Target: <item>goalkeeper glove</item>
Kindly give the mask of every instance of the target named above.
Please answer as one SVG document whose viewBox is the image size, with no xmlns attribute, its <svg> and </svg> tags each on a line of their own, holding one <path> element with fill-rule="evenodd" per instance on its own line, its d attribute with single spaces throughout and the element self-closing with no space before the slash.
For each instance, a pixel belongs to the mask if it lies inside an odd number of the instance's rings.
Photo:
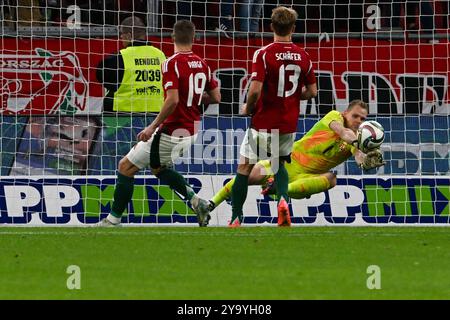
<svg viewBox="0 0 450 320">
<path fill-rule="evenodd" d="M 381 149 L 373 149 L 367 153 L 362 163 L 360 164 L 360 168 L 364 170 L 369 170 L 371 169 L 380 167 L 386 164 L 386 163 L 383 158 L 383 156 L 380 150 Z"/>
</svg>

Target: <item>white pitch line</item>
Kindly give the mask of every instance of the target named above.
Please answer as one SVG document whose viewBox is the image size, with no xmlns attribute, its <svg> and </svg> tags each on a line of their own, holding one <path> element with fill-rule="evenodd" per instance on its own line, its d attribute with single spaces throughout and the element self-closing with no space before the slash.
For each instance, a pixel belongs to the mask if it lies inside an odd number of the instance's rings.
<svg viewBox="0 0 450 320">
<path fill-rule="evenodd" d="M 24 231 L 26 230 L 16 232 L 10 231 L 0 231 L 0 237 L 3 235 L 7 236 L 12 235 L 28 235 L 32 236 L 47 235 L 67 235 L 76 236 L 103 235 L 107 236 L 112 235 L 140 236 L 145 235 L 154 235 L 158 236 L 163 235 L 183 235 L 206 236 L 208 237 L 213 236 L 247 237 L 273 236 L 280 237 L 302 237 L 309 236 L 332 235 L 345 235 L 345 233 L 329 230 L 313 232 L 309 231 L 304 233 L 270 233 L 266 232 L 244 233 L 230 231 L 217 232 L 217 230 L 204 232 L 182 231 L 169 231 L 143 230 L 138 232 L 116 231 L 111 230 L 97 231 L 89 230 L 91 231 L 86 232 L 78 230 L 73 232 L 63 231 Z M 382 236 L 391 237 L 414 233 L 414 232 L 403 232 L 395 233 L 390 232 L 384 233 L 377 232 L 371 233 L 349 233 L 349 236 L 366 237 L 373 237 Z M 446 234 L 450 235 L 447 230 L 442 230 L 442 232 L 436 232 L 436 229 L 433 229 L 433 233 Z M 420 234 L 426 234 L 425 231 Z"/>
<path fill-rule="evenodd" d="M 68 235 L 77 236 L 84 235 L 82 236 L 97 235 L 103 235 L 107 236 L 112 235 L 132 235 L 136 236 L 149 235 L 183 235 L 208 236 L 217 236 L 222 235 L 234 237 L 247 237 L 270 236 L 274 236 L 274 233 L 238 233 L 214 232 L 200 233 L 196 232 L 166 231 L 168 232 L 163 231 L 135 232 L 121 232 L 117 231 L 97 232 L 78 233 L 74 232 L 50 232 L 46 231 L 42 232 L 33 232 L 29 231 L 11 232 L 10 231 L 2 232 L 0 230 L 0 237 L 3 235 L 28 235 L 32 236 L 45 235 Z M 276 236 L 301 237 L 306 236 L 303 234 L 293 234 L 276 234 Z"/>
</svg>

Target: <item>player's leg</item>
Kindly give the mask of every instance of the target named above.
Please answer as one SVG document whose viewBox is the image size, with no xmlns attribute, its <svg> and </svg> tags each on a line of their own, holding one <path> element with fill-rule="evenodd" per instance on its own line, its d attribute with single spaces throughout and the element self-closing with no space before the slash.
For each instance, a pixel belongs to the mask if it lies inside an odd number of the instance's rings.
<svg viewBox="0 0 450 320">
<path fill-rule="evenodd" d="M 313 194 L 322 192 L 334 187 L 336 184 L 336 174 L 329 172 L 322 174 L 317 174 L 305 173 L 304 168 L 294 161 L 289 163 L 285 163 L 285 167 L 288 173 L 289 180 L 288 191 L 288 195 L 290 198 L 299 199 L 307 198 Z M 269 177 L 266 185 L 262 193 L 266 195 L 274 195 L 278 193 L 275 185 L 272 180 L 274 178 Z"/>
<path fill-rule="evenodd" d="M 175 191 L 180 195 L 186 200 L 190 202 L 193 209 L 197 215 L 198 222 L 200 226 L 207 226 L 210 219 L 209 213 L 210 211 L 209 201 L 199 197 L 181 174 L 172 168 L 170 167 L 162 166 L 156 169 L 152 169 L 152 173 L 160 180 L 162 184 L 168 185 L 171 189 Z"/>
<path fill-rule="evenodd" d="M 276 169 L 272 164 L 272 168 L 274 171 L 274 179 L 277 196 L 278 202 L 277 206 L 278 216 L 278 226 L 291 226 L 290 213 L 288 205 L 289 198 L 288 193 L 288 174 L 285 167 L 285 159 L 276 159 L 274 162 L 272 159 L 272 163 L 279 161 L 278 167 Z"/>
<path fill-rule="evenodd" d="M 194 142 L 197 136 L 179 137 L 173 137 L 163 133 L 161 134 L 156 133 L 151 147 L 150 164 L 153 174 L 160 179 L 161 183 L 167 185 L 190 202 L 197 215 L 198 221 L 200 226 L 207 226 L 209 219 L 209 203 L 208 201 L 197 196 L 195 192 L 182 175 L 173 169 L 173 162 L 183 154 Z"/>
<path fill-rule="evenodd" d="M 271 170 L 274 174 L 275 186 L 279 202 L 283 199 L 287 202 L 289 198 L 288 194 L 289 176 L 288 172 L 285 165 L 291 163 L 291 159 L 290 157 L 293 144 L 295 138 L 295 134 L 280 134 L 278 140 L 278 157 L 273 158 L 271 162 Z M 276 142 L 276 137 L 272 137 L 273 144 L 275 140 Z M 273 148 L 277 147 L 274 144 L 272 147 Z"/>
<path fill-rule="evenodd" d="M 283 134 L 279 136 L 279 157 L 272 159 L 271 163 L 274 174 L 275 186 L 277 190 L 278 202 L 278 226 L 289 226 L 291 225 L 289 208 L 288 205 L 289 198 L 288 194 L 289 176 L 287 171 L 285 167 L 285 161 L 290 162 L 290 155 L 295 137 L 295 134 Z M 272 137 L 272 141 L 275 139 Z"/>
<path fill-rule="evenodd" d="M 249 159 L 241 155 L 234 183 L 231 189 L 232 203 L 232 217 L 230 222 L 230 226 L 239 226 L 243 219 L 243 206 L 247 196 L 248 188 L 249 176 L 254 166 Z"/>
<path fill-rule="evenodd" d="M 134 176 L 139 170 L 138 166 L 137 168 L 126 156 L 120 160 L 117 175 L 117 180 L 114 192 L 113 203 L 111 207 L 111 211 L 107 218 L 107 220 L 113 224 L 120 224 L 122 215 L 126 208 L 132 197 L 134 189 Z"/>
<path fill-rule="evenodd" d="M 150 161 L 150 165 L 152 172 L 163 184 L 167 185 L 188 200 L 192 198 L 193 191 L 183 176 L 175 170 L 173 168 L 173 162 L 178 158 L 180 153 L 184 151 L 184 146 L 190 146 L 191 144 L 190 138 L 187 140 L 183 140 L 177 137 L 173 137 L 165 134 L 157 133 L 151 147 Z"/>
<path fill-rule="evenodd" d="M 272 168 L 273 169 L 275 173 L 274 175 L 274 179 L 276 191 L 278 201 L 279 201 L 284 198 L 287 202 L 289 198 L 288 193 L 289 177 L 285 165 L 286 160 L 282 159 L 278 159 L 279 163 L 278 167 L 276 169 Z"/>
<path fill-rule="evenodd" d="M 243 219 L 243 206 L 247 196 L 250 173 L 257 162 L 259 157 L 259 143 L 260 139 L 267 139 L 267 136 L 262 135 L 256 130 L 249 128 L 247 130 L 240 148 L 240 158 L 236 176 L 235 177 L 234 183 L 231 189 L 232 205 L 232 217 L 229 226 L 234 227 L 240 226 Z"/>
<path fill-rule="evenodd" d="M 328 172 L 324 174 L 302 174 L 298 175 L 294 181 L 289 184 L 288 189 L 288 193 L 291 198 L 298 199 L 302 199 L 310 196 L 317 193 L 323 192 L 329 189 L 334 187 L 336 184 L 336 176 L 333 172 Z"/>
<path fill-rule="evenodd" d="M 248 178 L 248 185 L 260 185 L 264 184 L 271 175 L 272 175 L 270 167 L 270 160 L 262 160 L 257 163 L 253 168 Z M 222 202 L 231 197 L 231 191 L 235 181 L 235 177 L 226 183 L 213 197 L 210 201 L 210 205 L 211 211 L 222 203 Z"/>
<path fill-rule="evenodd" d="M 134 176 L 140 169 L 146 166 L 148 162 L 147 160 L 149 153 L 149 146 L 150 142 L 140 142 L 133 147 L 125 157 L 120 160 L 117 175 L 117 180 L 114 192 L 113 201 L 109 215 L 99 223 L 99 226 L 119 225 L 121 221 L 121 218 L 129 202 L 131 201 L 134 189 Z"/>
</svg>

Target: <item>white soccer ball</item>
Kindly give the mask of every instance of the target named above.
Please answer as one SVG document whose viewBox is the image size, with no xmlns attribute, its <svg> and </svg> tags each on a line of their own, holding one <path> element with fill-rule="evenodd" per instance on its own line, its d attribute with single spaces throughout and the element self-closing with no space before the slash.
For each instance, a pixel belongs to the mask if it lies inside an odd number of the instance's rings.
<svg viewBox="0 0 450 320">
<path fill-rule="evenodd" d="M 381 124 L 375 121 L 365 121 L 359 126 L 358 133 L 358 140 L 359 148 L 362 152 L 366 153 L 371 150 L 380 147 L 384 140 L 384 129 Z"/>
</svg>

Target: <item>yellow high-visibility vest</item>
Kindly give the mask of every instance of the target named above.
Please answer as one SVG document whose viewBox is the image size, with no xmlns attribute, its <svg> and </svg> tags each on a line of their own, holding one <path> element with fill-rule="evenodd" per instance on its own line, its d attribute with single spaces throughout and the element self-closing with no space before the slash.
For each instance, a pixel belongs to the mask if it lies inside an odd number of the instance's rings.
<svg viewBox="0 0 450 320">
<path fill-rule="evenodd" d="M 162 107 L 164 99 L 164 94 L 162 80 L 161 64 L 165 61 L 166 57 L 162 51 L 152 46 L 130 46 L 120 51 L 122 55 L 124 63 L 124 72 L 122 81 L 114 96 L 113 111 L 136 112 L 159 112 Z"/>
</svg>

